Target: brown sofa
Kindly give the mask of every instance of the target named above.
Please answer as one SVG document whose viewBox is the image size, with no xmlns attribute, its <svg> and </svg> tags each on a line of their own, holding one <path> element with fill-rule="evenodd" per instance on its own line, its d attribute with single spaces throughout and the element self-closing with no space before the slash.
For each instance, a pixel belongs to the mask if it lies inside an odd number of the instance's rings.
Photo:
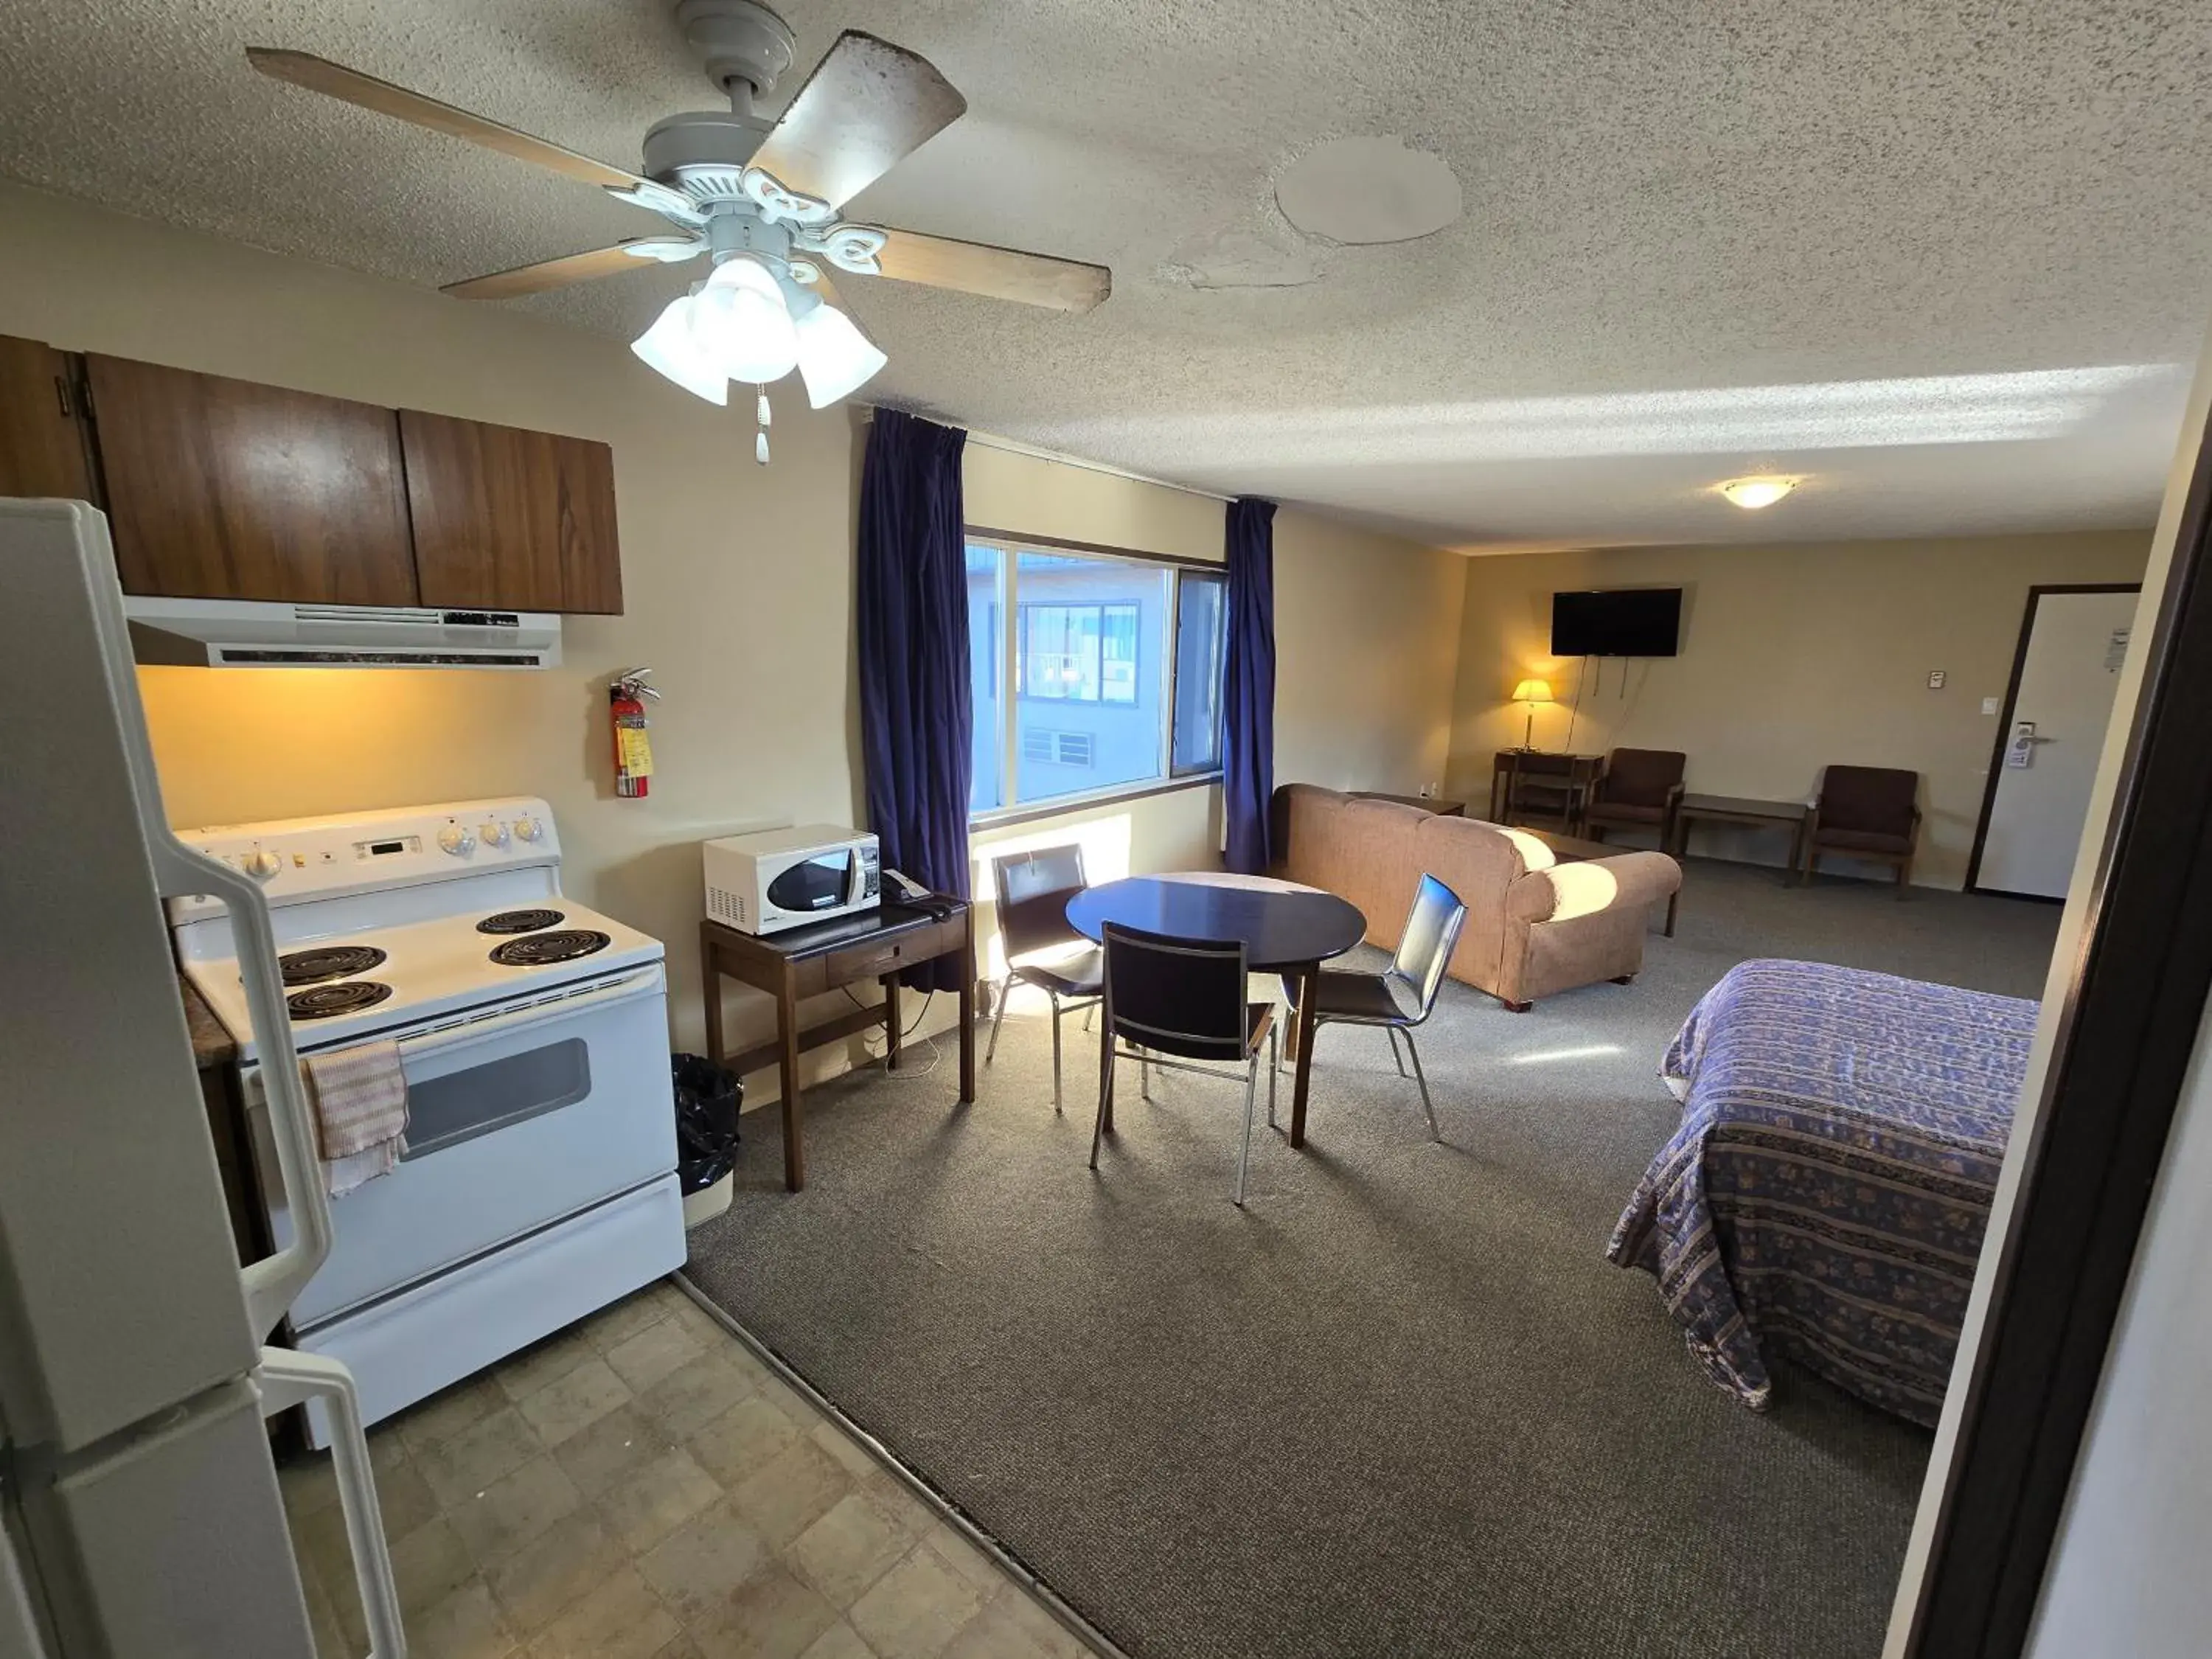
<svg viewBox="0 0 2212 1659">
<path fill-rule="evenodd" d="M 1540 997 L 1604 980 L 1625 981 L 1639 971 L 1650 911 L 1680 888 L 1680 866 L 1662 853 L 1637 851 L 1585 862 L 1559 864 L 1543 842 L 1522 831 L 1383 800 L 1358 799 L 1316 786 L 1289 783 L 1277 789 L 1273 805 L 1277 876 L 1340 895 L 1365 914 L 1370 944 L 1395 948 L 1421 874 L 1434 874 L 1467 902 L 1469 915 L 1449 966 L 1450 975 L 1522 1011 Z"/>
</svg>

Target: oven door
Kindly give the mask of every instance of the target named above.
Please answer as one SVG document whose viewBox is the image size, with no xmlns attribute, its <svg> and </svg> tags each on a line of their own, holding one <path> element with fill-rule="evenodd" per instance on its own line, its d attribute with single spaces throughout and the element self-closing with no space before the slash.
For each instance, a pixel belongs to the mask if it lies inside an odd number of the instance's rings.
<svg viewBox="0 0 2212 1659">
<path fill-rule="evenodd" d="M 331 1200 L 334 1249 L 291 1310 L 295 1328 L 304 1330 L 595 1206 L 672 1170 L 676 1161 L 664 969 L 656 963 L 552 1001 L 398 1040 L 410 1094 L 407 1152 L 395 1170 Z M 266 1133 L 257 1087 L 250 1088 L 258 1145 Z M 271 1218 L 279 1243 L 289 1234 L 288 1217 Z"/>
</svg>

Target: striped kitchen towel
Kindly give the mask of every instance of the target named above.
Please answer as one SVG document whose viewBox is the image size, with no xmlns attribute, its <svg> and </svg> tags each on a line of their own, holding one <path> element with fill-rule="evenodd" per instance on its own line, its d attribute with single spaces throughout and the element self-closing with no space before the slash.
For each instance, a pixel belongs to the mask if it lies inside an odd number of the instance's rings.
<svg viewBox="0 0 2212 1659">
<path fill-rule="evenodd" d="M 304 1058 L 302 1065 L 316 1118 L 319 1146 L 328 1192 L 335 1197 L 392 1170 L 404 1150 L 408 1116 L 407 1089 L 398 1043 L 385 1040 Z"/>
</svg>

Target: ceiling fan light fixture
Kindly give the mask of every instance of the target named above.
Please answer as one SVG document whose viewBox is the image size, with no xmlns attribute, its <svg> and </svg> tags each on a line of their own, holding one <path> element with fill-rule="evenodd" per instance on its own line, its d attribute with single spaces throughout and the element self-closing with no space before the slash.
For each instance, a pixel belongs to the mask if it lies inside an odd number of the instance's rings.
<svg viewBox="0 0 2212 1659">
<path fill-rule="evenodd" d="M 1716 486 L 1720 494 L 1732 504 L 1747 510 L 1756 510 L 1774 504 L 1794 490 L 1800 480 L 1793 477 L 1759 476 L 1728 480 Z"/>
<path fill-rule="evenodd" d="M 672 301 L 646 332 L 630 344 L 632 351 L 646 364 L 672 382 L 707 401 L 721 406 L 727 404 L 728 375 L 700 351 L 691 334 L 690 318 L 693 297 L 688 293 Z"/>
<path fill-rule="evenodd" d="M 798 366 L 812 409 L 823 409 L 857 391 L 886 365 L 887 357 L 845 313 L 829 303 L 819 303 L 802 315 L 796 325 L 799 353 Z"/>
<path fill-rule="evenodd" d="M 723 259 L 690 303 L 689 332 L 697 351 L 730 379 L 744 383 L 767 384 L 791 373 L 799 360 L 799 339 L 790 313 L 773 271 L 758 258 L 743 252 Z"/>
</svg>

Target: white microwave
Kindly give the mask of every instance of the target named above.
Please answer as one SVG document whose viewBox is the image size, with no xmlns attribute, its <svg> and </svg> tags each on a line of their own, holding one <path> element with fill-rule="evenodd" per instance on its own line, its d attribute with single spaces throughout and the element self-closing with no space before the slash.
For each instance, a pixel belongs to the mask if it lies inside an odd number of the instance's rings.
<svg viewBox="0 0 2212 1659">
<path fill-rule="evenodd" d="M 878 837 L 835 825 L 813 824 L 711 840 L 702 843 L 706 909 L 710 919 L 744 932 L 761 934 L 877 908 L 881 901 L 881 868 Z"/>
</svg>

